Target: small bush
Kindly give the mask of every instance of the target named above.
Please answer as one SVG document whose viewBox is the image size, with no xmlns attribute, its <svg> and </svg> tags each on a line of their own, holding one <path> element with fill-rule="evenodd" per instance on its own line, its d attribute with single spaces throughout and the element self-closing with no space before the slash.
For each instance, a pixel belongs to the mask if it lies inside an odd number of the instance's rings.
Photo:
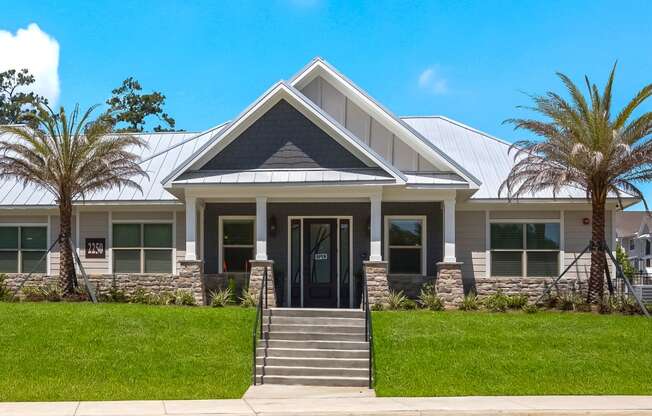
<svg viewBox="0 0 652 416">
<path fill-rule="evenodd" d="M 44 301 L 45 299 L 44 293 L 40 287 L 27 285 L 23 286 L 21 290 L 24 300 L 34 302 Z"/>
<path fill-rule="evenodd" d="M 642 313 L 638 304 L 634 297 L 626 295 L 623 295 L 618 298 L 618 311 L 623 314 L 628 315 L 636 315 Z"/>
<path fill-rule="evenodd" d="M 418 309 L 419 304 L 418 306 L 417 302 L 411 299 L 407 299 L 404 303 L 403 305 L 403 309 L 406 310 L 413 310 Z"/>
<path fill-rule="evenodd" d="M 616 296 L 604 295 L 600 300 L 598 304 L 598 312 L 601 314 L 610 314 L 616 312 L 618 309 L 618 300 Z"/>
<path fill-rule="evenodd" d="M 129 298 L 129 303 L 140 304 L 144 304 L 146 303 L 147 293 L 143 288 L 139 288 L 134 291 L 134 292 Z"/>
<path fill-rule="evenodd" d="M 0 274 L 0 301 L 9 301 L 13 298 L 13 294 L 6 284 L 7 279 L 8 279 L 6 274 Z"/>
<path fill-rule="evenodd" d="M 211 307 L 224 307 L 228 305 L 232 302 L 233 295 L 229 287 L 225 289 L 221 289 L 217 291 L 210 291 L 211 299 Z"/>
<path fill-rule="evenodd" d="M 108 291 L 103 297 L 104 302 L 112 302 L 121 303 L 128 302 L 128 297 L 123 290 L 119 289 L 114 281 Z"/>
<path fill-rule="evenodd" d="M 570 292 L 568 293 L 564 293 L 557 296 L 555 304 L 558 309 L 564 311 L 570 311 L 574 310 L 576 302 L 577 304 L 576 295 Z"/>
<path fill-rule="evenodd" d="M 442 299 L 438 295 L 431 284 L 423 285 L 418 298 L 418 302 L 421 307 L 433 311 L 439 311 L 444 310 L 444 305 Z"/>
<path fill-rule="evenodd" d="M 384 310 L 384 306 L 383 303 L 379 302 L 372 304 L 370 308 L 373 311 L 380 311 Z"/>
<path fill-rule="evenodd" d="M 387 298 L 388 310 L 397 310 L 404 309 L 405 304 L 408 299 L 404 294 L 403 291 L 396 292 L 391 290 Z"/>
<path fill-rule="evenodd" d="M 528 304 L 528 296 L 524 294 L 519 294 L 515 295 L 512 295 L 507 297 L 508 308 L 516 310 L 521 310 L 524 306 Z"/>
<path fill-rule="evenodd" d="M 480 303 L 476 294 L 474 293 L 470 293 L 465 295 L 463 299 L 458 306 L 459 309 L 463 311 L 477 311 L 480 307 Z"/>
<path fill-rule="evenodd" d="M 237 287 L 235 279 L 233 277 L 229 277 L 227 282 L 227 286 L 230 291 L 231 295 L 231 298 L 229 303 L 233 303 L 233 304 L 237 303 L 239 299 L 236 296 L 237 291 Z"/>
<path fill-rule="evenodd" d="M 483 301 L 483 305 L 489 310 L 493 312 L 506 312 L 509 306 L 508 301 L 508 296 L 502 293 L 502 291 L 497 291 L 497 292 L 487 297 Z"/>
<path fill-rule="evenodd" d="M 241 297 L 239 299 L 240 303 L 242 307 L 256 307 L 258 302 L 258 301 L 254 293 L 250 291 L 246 290 L 245 291 L 243 288 Z"/>
<path fill-rule="evenodd" d="M 538 306 L 534 304 L 526 304 L 522 306 L 522 310 L 526 313 L 530 314 L 537 313 L 539 310 Z"/>
<path fill-rule="evenodd" d="M 176 290 L 174 293 L 174 304 L 181 306 L 196 306 L 196 301 L 194 295 L 190 291 L 184 290 Z"/>
<path fill-rule="evenodd" d="M 26 301 L 36 302 L 45 301 L 54 302 L 58 302 L 62 300 L 63 296 L 63 292 L 59 285 L 55 284 L 50 284 L 42 287 L 36 286 L 24 286 L 22 289 L 23 296 Z"/>
</svg>

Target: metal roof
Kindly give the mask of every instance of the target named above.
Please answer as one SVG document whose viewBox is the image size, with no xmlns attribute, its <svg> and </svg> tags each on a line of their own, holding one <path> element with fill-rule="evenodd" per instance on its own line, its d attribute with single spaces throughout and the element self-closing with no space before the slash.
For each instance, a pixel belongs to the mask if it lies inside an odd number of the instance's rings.
<svg viewBox="0 0 652 416">
<path fill-rule="evenodd" d="M 394 178 L 388 175 L 384 170 L 377 168 L 369 168 L 367 169 L 342 169 L 338 170 L 328 169 L 285 169 L 263 170 L 223 171 L 202 171 L 188 172 L 181 175 L 174 183 L 183 185 L 196 184 L 257 184 L 311 184 L 344 183 L 395 183 Z"/>
</svg>

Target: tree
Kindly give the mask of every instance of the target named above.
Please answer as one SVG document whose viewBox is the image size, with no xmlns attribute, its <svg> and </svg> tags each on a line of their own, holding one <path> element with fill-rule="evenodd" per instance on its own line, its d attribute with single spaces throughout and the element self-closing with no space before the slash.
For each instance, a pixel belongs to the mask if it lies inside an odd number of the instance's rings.
<svg viewBox="0 0 652 416">
<path fill-rule="evenodd" d="M 652 180 L 652 143 L 649 139 L 652 132 L 652 112 L 647 112 L 634 119 L 633 114 L 652 94 L 652 84 L 645 86 L 616 115 L 612 117 L 612 89 L 616 68 L 615 64 L 602 93 L 585 77 L 588 96 L 584 96 L 576 84 L 564 74 L 557 73 L 570 96 L 569 100 L 554 92 L 532 96 L 534 107 L 527 107 L 538 114 L 543 119 L 510 119 L 505 122 L 513 124 L 516 130 L 524 129 L 539 136 L 540 140 L 525 140 L 516 142 L 510 150 L 515 149 L 515 163 L 499 191 L 506 189 L 510 198 L 518 198 L 530 193 L 551 190 L 554 197 L 564 188 L 582 189 L 592 206 L 592 242 L 588 302 L 597 302 L 603 294 L 606 259 L 604 248 L 605 240 L 605 209 L 607 196 L 615 196 L 620 202 L 622 195 L 627 194 L 641 199 L 647 208 L 643 193 L 633 184 Z"/>
<path fill-rule="evenodd" d="M 94 192 L 116 187 L 129 187 L 141 190 L 135 178 L 147 175 L 138 164 L 139 158 L 131 149 L 146 146 L 141 138 L 127 134 L 111 134 L 112 126 L 103 119 L 91 121 L 90 116 L 96 105 L 82 114 L 77 106 L 69 116 L 61 106 L 59 113 L 54 113 L 49 107 L 38 105 L 36 114 L 30 114 L 36 128 L 27 128 L 23 126 L 0 126 L 0 148 L 0 175 L 11 177 L 25 184 L 33 184 L 55 196 L 60 215 L 59 245 L 61 254 L 60 283 L 65 294 L 72 294 L 77 286 L 71 246 L 71 221 L 73 201 L 81 199 Z"/>
<path fill-rule="evenodd" d="M 47 105 L 47 99 L 32 92 L 26 92 L 27 88 L 36 81 L 26 68 L 19 71 L 12 69 L 0 73 L 0 125 L 17 124 L 25 122 L 26 118 L 29 114 L 34 114 L 36 107 L 40 104 Z"/>
<path fill-rule="evenodd" d="M 627 254 L 621 245 L 617 243 L 616 250 L 616 259 L 619 264 L 624 275 L 630 280 L 635 274 L 635 270 L 628 258 Z"/>
<path fill-rule="evenodd" d="M 121 86 L 111 91 L 113 95 L 106 103 L 111 106 L 104 117 L 117 127 L 121 123 L 126 124 L 126 127 L 117 128 L 116 131 L 121 132 L 143 132 L 146 120 L 150 116 L 155 116 L 168 127 L 158 125 L 153 129 L 158 132 L 165 131 L 174 131 L 175 124 L 175 120 L 166 113 L 163 109 L 166 97 L 162 93 L 154 91 L 150 94 L 141 94 L 142 88 L 139 82 L 131 76 L 123 81 Z"/>
</svg>

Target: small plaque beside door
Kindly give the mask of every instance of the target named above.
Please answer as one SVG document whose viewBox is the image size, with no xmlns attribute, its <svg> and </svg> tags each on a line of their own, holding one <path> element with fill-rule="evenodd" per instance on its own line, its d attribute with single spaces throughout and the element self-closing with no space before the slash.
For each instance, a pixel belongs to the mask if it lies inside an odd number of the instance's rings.
<svg viewBox="0 0 652 416">
<path fill-rule="evenodd" d="M 314 255 L 314 259 L 317 260 L 327 260 L 328 258 L 328 253 L 317 253 Z"/>
<path fill-rule="evenodd" d="M 87 238 L 85 241 L 85 258 L 105 258 L 106 248 L 105 242 L 106 242 L 104 238 Z"/>
</svg>

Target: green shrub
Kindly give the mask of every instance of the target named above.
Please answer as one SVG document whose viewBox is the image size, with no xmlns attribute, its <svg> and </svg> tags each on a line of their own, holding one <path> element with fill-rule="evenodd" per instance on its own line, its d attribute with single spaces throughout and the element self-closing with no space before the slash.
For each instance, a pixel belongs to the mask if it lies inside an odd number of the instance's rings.
<svg viewBox="0 0 652 416">
<path fill-rule="evenodd" d="M 237 291 L 237 287 L 235 279 L 233 277 L 229 277 L 227 282 L 227 286 L 230 291 L 231 295 L 230 303 L 236 304 L 239 300 L 236 296 Z"/>
<path fill-rule="evenodd" d="M 477 311 L 480 307 L 480 303 L 476 294 L 474 293 L 470 293 L 465 295 L 462 301 L 459 303 L 458 308 L 463 311 Z"/>
<path fill-rule="evenodd" d="M 483 302 L 484 307 L 493 312 L 506 312 L 509 306 L 508 301 L 508 297 L 499 290 L 495 293 L 485 298 Z"/>
<path fill-rule="evenodd" d="M 224 307 L 228 305 L 232 302 L 233 295 L 229 287 L 215 291 L 210 291 L 211 299 L 211 307 Z"/>
<path fill-rule="evenodd" d="M 444 305 L 442 300 L 436 292 L 431 284 L 427 284 L 422 287 L 418 298 L 418 302 L 421 307 L 433 311 L 439 311 L 444 310 Z"/>
<path fill-rule="evenodd" d="M 380 311 L 384 310 L 384 306 L 383 303 L 379 302 L 377 302 L 372 305 L 371 305 L 370 309 L 373 311 Z"/>
<path fill-rule="evenodd" d="M 403 305 L 403 309 L 408 310 L 413 310 L 417 309 L 419 305 L 418 306 L 417 302 L 411 299 L 407 299 L 404 303 Z"/>
<path fill-rule="evenodd" d="M 404 294 L 403 291 L 396 292 L 391 290 L 387 298 L 387 305 L 389 310 L 397 310 L 404 309 L 405 304 L 408 299 Z"/>
<path fill-rule="evenodd" d="M 556 306 L 559 310 L 566 311 L 573 311 L 577 302 L 575 293 L 569 292 L 558 295 L 556 299 Z"/>
<path fill-rule="evenodd" d="M 58 302 L 62 300 L 63 296 L 63 292 L 59 285 L 54 283 L 43 286 L 24 286 L 21 290 L 23 296 L 26 301 L 37 302 L 41 301 Z"/>
<path fill-rule="evenodd" d="M 177 289 L 174 293 L 174 304 L 181 306 L 196 306 L 196 301 L 194 295 L 190 291 Z"/>
<path fill-rule="evenodd" d="M 115 281 L 113 281 L 111 286 L 106 294 L 102 297 L 103 301 L 108 302 L 124 303 L 129 301 L 128 297 L 123 290 L 119 289 Z"/>
<path fill-rule="evenodd" d="M 634 297 L 626 295 L 623 295 L 618 298 L 618 311 L 623 314 L 628 315 L 636 315 L 642 313 L 638 304 Z"/>
<path fill-rule="evenodd" d="M 21 290 L 24 300 L 34 302 L 45 301 L 45 296 L 41 288 L 36 286 L 24 285 Z"/>
<path fill-rule="evenodd" d="M 0 274 L 0 301 L 9 301 L 13 298 L 13 294 L 12 292 L 8 287 L 6 283 L 7 279 L 8 279 L 6 274 Z"/>
<path fill-rule="evenodd" d="M 531 314 L 537 313 L 539 310 L 538 306 L 534 304 L 526 304 L 522 306 L 522 310 L 526 313 Z"/>
<path fill-rule="evenodd" d="M 129 303 L 139 304 L 143 304 L 147 303 L 145 301 L 147 296 L 147 292 L 142 288 L 137 288 L 134 292 L 129 298 Z"/>
<path fill-rule="evenodd" d="M 614 296 L 606 295 L 599 300 L 598 306 L 598 312 L 601 314 L 610 314 L 618 311 L 618 298 Z"/>
<path fill-rule="evenodd" d="M 242 289 L 242 294 L 239 300 L 242 307 L 256 307 L 258 302 L 258 301 L 254 293 L 248 290 L 247 290 Z"/>
<path fill-rule="evenodd" d="M 513 295 L 507 296 L 507 302 L 508 306 L 510 309 L 521 310 L 524 306 L 528 304 L 528 296 L 524 294 L 515 294 L 517 295 Z"/>
</svg>

